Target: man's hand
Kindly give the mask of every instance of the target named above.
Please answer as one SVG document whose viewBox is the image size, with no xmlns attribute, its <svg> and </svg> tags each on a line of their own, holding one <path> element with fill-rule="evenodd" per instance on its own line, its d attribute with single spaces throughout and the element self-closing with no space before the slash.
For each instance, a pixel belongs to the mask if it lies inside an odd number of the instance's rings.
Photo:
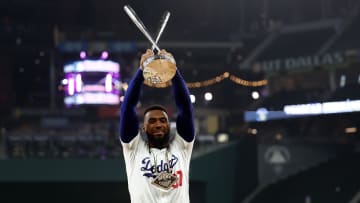
<svg viewBox="0 0 360 203">
<path fill-rule="evenodd" d="M 173 58 L 174 58 L 172 54 L 169 52 L 168 52 L 164 49 L 161 50 L 161 52 L 160 50 L 158 54 L 161 55 L 159 54 L 163 55 L 167 55 Z"/>
<path fill-rule="evenodd" d="M 143 54 L 142 55 L 140 61 L 140 69 L 142 70 L 144 69 L 143 64 L 146 59 L 154 55 L 154 53 L 151 49 L 147 49 L 145 53 Z"/>
<path fill-rule="evenodd" d="M 151 57 L 155 54 L 154 53 L 151 49 L 147 49 L 145 53 L 143 54 L 142 55 L 140 61 L 140 69 L 142 70 L 144 69 L 143 65 L 144 61 L 150 57 Z M 175 61 L 174 57 L 173 56 L 172 54 L 168 52 L 164 49 L 161 50 L 156 54 L 161 55 L 165 55 L 169 56 L 174 59 L 173 61 Z"/>
</svg>

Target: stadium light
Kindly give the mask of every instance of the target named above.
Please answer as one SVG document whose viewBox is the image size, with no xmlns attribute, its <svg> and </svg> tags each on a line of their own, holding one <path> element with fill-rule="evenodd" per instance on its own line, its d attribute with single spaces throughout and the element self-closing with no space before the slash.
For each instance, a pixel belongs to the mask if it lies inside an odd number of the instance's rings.
<svg viewBox="0 0 360 203">
<path fill-rule="evenodd" d="M 196 102 L 196 98 L 195 95 L 192 94 L 190 95 L 191 103 L 195 103 Z"/>
<path fill-rule="evenodd" d="M 259 99 L 260 95 L 259 92 L 255 91 L 253 91 L 252 94 L 251 94 L 253 99 L 255 100 Z"/>
<path fill-rule="evenodd" d="M 213 94 L 209 92 L 206 92 L 204 95 L 205 100 L 207 101 L 211 101 L 213 98 Z"/>
<path fill-rule="evenodd" d="M 229 142 L 229 134 L 227 133 L 219 133 L 218 135 L 217 133 L 216 140 L 218 143 L 225 143 Z"/>
<path fill-rule="evenodd" d="M 85 59 L 86 57 L 86 52 L 85 51 L 81 51 L 80 53 L 80 57 L 81 59 Z"/>
<path fill-rule="evenodd" d="M 107 51 L 103 51 L 101 55 L 101 59 L 105 60 L 106 59 L 108 58 L 108 54 L 109 55 Z"/>
</svg>

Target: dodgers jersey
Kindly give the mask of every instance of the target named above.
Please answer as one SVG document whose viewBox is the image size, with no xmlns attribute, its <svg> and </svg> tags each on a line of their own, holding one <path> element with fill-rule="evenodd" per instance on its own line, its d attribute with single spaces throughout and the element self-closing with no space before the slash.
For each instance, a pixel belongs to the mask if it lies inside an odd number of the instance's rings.
<svg viewBox="0 0 360 203">
<path fill-rule="evenodd" d="M 139 133 L 137 136 L 128 143 L 122 142 L 124 158 L 125 159 L 127 176 L 131 202 L 134 203 L 186 203 L 190 202 L 189 197 L 189 169 L 194 140 L 190 142 L 185 141 L 182 137 L 176 134 L 168 149 L 164 148 L 163 149 L 151 148 L 149 149 L 148 143 L 143 139 Z M 172 168 L 172 173 L 178 177 L 178 181 L 168 190 L 162 189 L 155 186 L 151 183 L 159 172 L 167 171 L 168 167 Z M 166 153 L 168 157 L 166 160 Z"/>
</svg>

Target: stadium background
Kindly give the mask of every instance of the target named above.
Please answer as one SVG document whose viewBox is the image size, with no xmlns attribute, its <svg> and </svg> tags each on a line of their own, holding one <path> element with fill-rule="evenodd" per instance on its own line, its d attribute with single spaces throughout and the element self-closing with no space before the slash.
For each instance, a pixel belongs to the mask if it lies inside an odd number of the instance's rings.
<svg viewBox="0 0 360 203">
<path fill-rule="evenodd" d="M 0 202 L 129 202 L 123 158 L 118 136 L 119 105 L 100 104 L 65 106 L 64 65 L 81 60 L 80 52 L 85 53 L 86 59 L 115 61 L 120 64 L 120 78 L 119 99 L 124 95 L 127 83 L 138 67 L 139 56 L 150 45 L 125 14 L 122 7 L 128 3 L 133 7 L 150 31 L 155 34 L 162 13 L 168 9 L 172 14 L 159 44 L 163 48 L 173 53 L 194 97 L 195 117 L 197 136 L 190 172 L 190 192 L 191 202 L 252 202 L 327 202 L 331 203 L 360 202 L 359 152 L 360 70 L 359 66 L 360 56 L 360 2 L 353 0 L 279 0 L 175 1 L 75 0 L 71 1 L 17 0 L 0 1 L 0 171 Z M 171 109 L 171 118 L 176 117 L 169 87 L 163 88 L 145 87 L 139 105 L 139 116 L 146 105 L 159 102 Z M 108 55 L 106 59 L 100 59 L 104 51 Z"/>
</svg>

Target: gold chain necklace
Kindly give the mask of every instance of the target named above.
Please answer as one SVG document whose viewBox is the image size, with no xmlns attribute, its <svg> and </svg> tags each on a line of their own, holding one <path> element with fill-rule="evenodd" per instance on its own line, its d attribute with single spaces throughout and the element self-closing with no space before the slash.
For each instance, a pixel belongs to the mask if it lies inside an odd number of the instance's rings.
<svg viewBox="0 0 360 203">
<path fill-rule="evenodd" d="M 167 168 L 167 172 L 172 173 L 173 167 L 171 167 L 170 162 L 168 156 L 168 150 L 169 152 L 168 148 L 166 148 L 165 155 L 165 157 L 166 163 L 168 167 Z M 155 154 L 150 151 L 150 148 L 149 151 L 150 155 L 154 156 L 153 157 L 155 170 L 155 174 L 158 174 L 157 167 L 157 159 Z"/>
</svg>

